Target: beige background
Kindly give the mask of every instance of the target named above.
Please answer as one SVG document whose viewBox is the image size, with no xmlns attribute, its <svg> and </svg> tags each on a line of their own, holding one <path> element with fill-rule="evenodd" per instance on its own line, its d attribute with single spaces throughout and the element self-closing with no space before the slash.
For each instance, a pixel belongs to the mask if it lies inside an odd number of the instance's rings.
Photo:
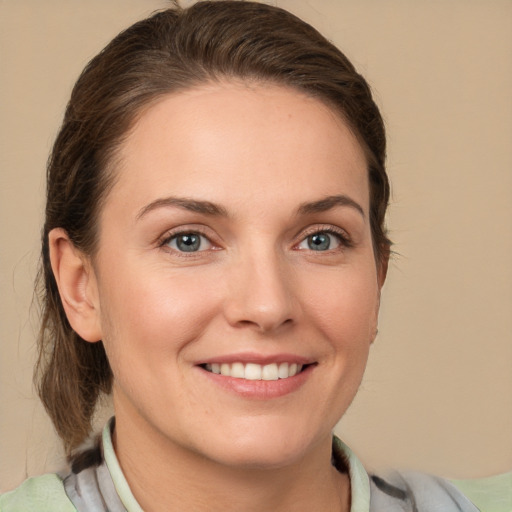
<svg viewBox="0 0 512 512">
<path fill-rule="evenodd" d="M 508 0 L 372 0 L 286 0 L 274 2 L 299 14 L 337 43 L 372 84 L 387 121 L 389 136 L 389 173 L 394 184 L 389 224 L 399 257 L 394 258 L 384 292 L 380 331 L 361 391 L 337 430 L 370 468 L 395 466 L 419 469 L 454 477 L 480 477 L 512 468 L 512 2 Z M 31 385 L 35 323 L 29 314 L 43 203 L 45 162 L 73 82 L 86 62 L 120 29 L 166 3 L 158 0 L 0 0 L 0 245 L 0 489 L 6 490 L 30 475 L 62 465 L 52 428 L 34 397 Z"/>
</svg>

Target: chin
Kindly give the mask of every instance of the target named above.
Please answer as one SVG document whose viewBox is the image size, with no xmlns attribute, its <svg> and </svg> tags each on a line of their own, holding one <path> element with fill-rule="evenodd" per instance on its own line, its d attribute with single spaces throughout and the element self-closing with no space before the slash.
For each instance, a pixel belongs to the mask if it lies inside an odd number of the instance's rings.
<svg viewBox="0 0 512 512">
<path fill-rule="evenodd" d="M 330 447 L 331 439 L 330 431 L 322 436 L 304 432 L 294 426 L 287 428 L 270 423 L 266 425 L 261 425 L 257 428 L 240 431 L 235 435 L 226 435 L 208 448 L 213 448 L 212 458 L 228 466 L 250 469 L 276 469 L 290 466 L 300 461 L 320 443 L 320 439 L 327 438 Z"/>
<path fill-rule="evenodd" d="M 253 450 L 249 450 L 244 446 L 243 448 L 233 447 L 226 453 L 222 454 L 218 454 L 217 462 L 227 466 L 250 470 L 265 470 L 278 469 L 288 467 L 298 462 L 301 458 L 303 450 L 272 450 L 272 447 L 265 445 L 263 451 L 259 446 Z"/>
</svg>

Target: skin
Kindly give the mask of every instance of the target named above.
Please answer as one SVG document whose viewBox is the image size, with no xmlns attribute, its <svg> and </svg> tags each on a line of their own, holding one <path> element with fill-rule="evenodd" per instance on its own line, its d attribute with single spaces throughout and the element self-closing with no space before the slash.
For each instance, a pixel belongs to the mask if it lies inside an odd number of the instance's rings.
<svg viewBox="0 0 512 512">
<path fill-rule="evenodd" d="M 192 510 L 349 510 L 350 496 L 348 477 L 337 472 L 330 463 L 332 429 L 349 406 L 360 384 L 376 329 L 383 271 L 376 267 L 370 228 L 367 168 L 364 152 L 343 120 L 320 101 L 293 90 L 266 84 L 218 83 L 167 96 L 144 112 L 121 147 L 117 180 L 101 211 L 99 249 L 93 260 L 75 251 L 63 230 L 54 230 L 50 236 L 53 266 L 71 326 L 90 343 L 102 339 L 114 374 L 115 448 L 127 480 L 144 510 Z M 221 387 L 199 364 L 214 358 L 227 358 L 237 354 L 271 358 L 284 354 L 301 357 L 312 363 L 301 385 L 280 396 L 245 395 L 236 389 Z M 177 233 L 200 233 L 202 245 L 196 252 L 181 252 Z M 326 251 L 310 248 L 313 234 L 320 233 L 331 244 Z"/>
</svg>

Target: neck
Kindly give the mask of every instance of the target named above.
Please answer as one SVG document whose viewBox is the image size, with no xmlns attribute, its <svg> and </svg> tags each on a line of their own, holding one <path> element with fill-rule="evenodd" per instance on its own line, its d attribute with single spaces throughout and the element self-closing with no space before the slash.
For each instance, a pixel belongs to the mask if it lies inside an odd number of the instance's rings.
<svg viewBox="0 0 512 512">
<path fill-rule="evenodd" d="M 348 475 L 337 471 L 331 464 L 331 439 L 327 438 L 302 458 L 292 464 L 276 468 L 233 467 L 218 463 L 160 437 L 158 433 L 146 431 L 142 423 L 124 421 L 118 417 L 114 437 L 114 444 L 121 467 L 133 494 L 145 512 L 165 510 L 169 512 L 188 510 L 199 512 L 235 511 L 254 512 L 264 510 L 272 510 L 276 512 L 312 510 L 328 510 L 346 512 L 350 511 L 350 485 Z"/>
</svg>

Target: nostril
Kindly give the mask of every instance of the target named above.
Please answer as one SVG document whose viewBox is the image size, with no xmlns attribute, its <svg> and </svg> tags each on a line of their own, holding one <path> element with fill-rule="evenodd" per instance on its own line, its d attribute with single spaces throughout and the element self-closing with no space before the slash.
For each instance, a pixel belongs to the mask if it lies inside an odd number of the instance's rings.
<svg viewBox="0 0 512 512">
<path fill-rule="evenodd" d="M 288 318 L 282 321 L 278 318 L 271 318 L 267 317 L 265 318 L 256 318 L 253 320 L 241 320 L 236 324 L 240 327 L 252 327 L 257 330 L 263 333 L 274 332 L 283 328 L 284 327 L 290 327 L 293 323 L 293 319 Z"/>
</svg>

